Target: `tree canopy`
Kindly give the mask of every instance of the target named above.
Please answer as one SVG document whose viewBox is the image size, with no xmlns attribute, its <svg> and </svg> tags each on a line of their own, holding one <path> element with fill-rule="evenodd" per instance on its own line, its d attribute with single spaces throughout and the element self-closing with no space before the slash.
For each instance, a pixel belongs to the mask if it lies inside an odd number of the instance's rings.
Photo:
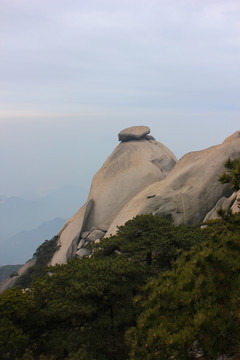
<svg viewBox="0 0 240 360">
<path fill-rule="evenodd" d="M 128 331 L 128 342 L 132 346 L 130 360 L 153 359 L 195 359 L 201 356 L 205 359 L 216 359 L 223 354 L 235 354 L 239 352 L 240 324 L 239 312 L 240 296 L 240 213 L 228 219 L 222 219 L 208 222 L 207 228 L 203 230 L 206 236 L 206 240 L 189 251 L 182 254 L 171 270 L 160 274 L 155 278 L 151 278 L 144 289 L 143 295 L 135 299 L 140 309 L 137 325 Z"/>
<path fill-rule="evenodd" d="M 21 343 L 18 347 L 18 352 L 23 358 L 31 355 L 33 359 L 37 359 L 40 355 L 53 356 L 57 359 L 75 358 L 81 353 L 83 358 L 90 359 L 110 360 L 127 359 L 130 347 L 125 340 L 125 331 L 135 325 L 140 312 L 134 301 L 135 296 L 140 296 L 149 278 L 169 269 L 182 252 L 203 241 L 202 231 L 198 228 L 187 226 L 174 226 L 169 219 L 156 217 L 152 215 L 141 215 L 130 221 L 125 226 L 120 227 L 117 235 L 102 241 L 99 246 L 94 246 L 92 256 L 80 259 L 76 258 L 63 265 L 58 265 L 41 269 L 41 276 L 32 281 L 31 292 L 23 293 L 17 289 L 19 308 L 24 312 L 24 308 L 20 303 L 22 298 L 30 300 L 35 315 L 28 318 L 26 323 L 23 316 L 21 321 L 16 317 L 12 317 L 11 312 L 7 310 L 1 315 L 6 327 L 9 323 L 9 330 L 13 325 L 19 333 L 18 338 Z M 6 340 L 0 337 L 0 343 L 14 359 L 17 354 L 6 345 Z M 12 298 L 13 294 L 10 290 L 3 293 L 0 297 Z M 37 251 L 41 256 L 44 251 L 44 246 Z M 27 347 L 27 355 L 22 353 Z"/>
<path fill-rule="evenodd" d="M 229 183 L 231 188 L 233 191 L 237 191 L 240 190 L 240 158 L 231 160 L 230 158 L 224 163 L 225 169 L 226 167 L 226 172 L 225 172 L 219 177 L 219 181 L 224 184 L 225 183 Z"/>
<path fill-rule="evenodd" d="M 57 237 L 39 247 L 34 255 L 38 265 L 30 271 L 25 278 L 20 278 L 17 286 L 22 289 L 13 288 L 0 294 L 0 347 L 1 359 L 42 360 L 77 360 L 145 360 L 160 359 L 184 360 L 191 359 L 216 360 L 223 354 L 239 358 L 240 344 L 240 213 L 223 212 L 219 219 L 208 221 L 203 228 L 183 225 L 175 226 L 170 218 L 147 215 L 138 216 L 119 228 L 116 235 L 91 246 L 92 253 L 90 257 L 72 259 L 65 265 L 45 266 L 57 247 Z M 240 159 L 228 160 L 225 164 L 227 171 L 218 179 L 224 183 L 230 183 L 234 191 L 239 190 Z M 23 289 L 29 285 L 30 289 Z"/>
</svg>

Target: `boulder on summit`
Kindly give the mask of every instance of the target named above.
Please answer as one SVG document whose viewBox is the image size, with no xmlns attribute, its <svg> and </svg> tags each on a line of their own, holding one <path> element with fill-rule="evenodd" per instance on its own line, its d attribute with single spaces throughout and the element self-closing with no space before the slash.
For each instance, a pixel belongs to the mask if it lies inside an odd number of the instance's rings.
<svg viewBox="0 0 240 360">
<path fill-rule="evenodd" d="M 240 157 L 240 133 L 236 132 L 225 140 L 221 145 L 214 146 L 204 150 L 188 153 L 178 161 L 171 151 L 162 144 L 149 137 L 150 128 L 141 126 L 128 128 L 120 132 L 119 137 L 120 143 L 93 178 L 88 200 L 88 211 L 85 211 L 85 206 L 69 221 L 60 234 L 59 242 L 60 248 L 53 258 L 51 264 L 66 262 L 68 258 L 74 256 L 78 249 L 78 245 L 82 238 L 93 231 L 103 230 L 100 224 L 104 224 L 105 237 L 115 234 L 119 226 L 124 224 L 130 219 L 140 214 L 151 213 L 158 215 L 171 215 L 175 224 L 200 224 L 221 198 L 230 196 L 232 192 L 227 185 L 223 185 L 218 182 L 219 175 L 223 172 L 225 159 Z"/>
<path fill-rule="evenodd" d="M 164 145 L 154 140 L 144 138 L 150 131 L 149 127 L 140 126 L 126 129 L 121 132 L 119 138 L 126 140 L 120 143 L 95 175 L 93 179 L 88 199 L 92 203 L 91 208 L 87 213 L 80 209 L 76 218 L 69 222 L 60 235 L 59 242 L 60 248 L 53 258 L 51 264 L 66 262 L 69 256 L 73 256 L 74 251 L 82 237 L 82 233 L 91 232 L 92 227 L 98 230 L 103 230 L 103 223 L 106 232 L 114 219 L 125 205 L 138 193 L 152 183 L 162 181 L 176 164 L 177 160 L 173 153 Z M 84 222 L 84 226 L 81 218 L 85 215 Z M 77 229 L 79 223 L 81 226 Z"/>
<path fill-rule="evenodd" d="M 150 133 L 150 128 L 146 126 L 133 126 L 135 127 L 130 127 L 123 130 L 118 134 L 119 141 L 126 142 L 124 141 L 139 140 L 145 138 L 146 135 Z"/>
<path fill-rule="evenodd" d="M 152 213 L 159 216 L 166 215 L 171 215 L 176 225 L 183 223 L 188 224 L 200 224 L 204 219 L 206 215 L 216 204 L 222 197 L 229 197 L 232 192 L 229 188 L 228 184 L 224 185 L 220 184 L 218 180 L 219 175 L 224 171 L 224 162 L 229 158 L 233 159 L 240 157 L 240 133 L 236 132 L 225 140 L 222 144 L 214 146 L 204 150 L 189 153 L 182 157 L 164 180 L 156 182 L 150 185 L 137 194 L 122 209 L 116 217 L 109 228 L 106 237 L 115 234 L 118 226 L 125 224 L 130 219 L 141 214 Z"/>
<path fill-rule="evenodd" d="M 240 211 L 239 206 L 240 191 L 232 193 L 228 184 L 223 185 L 217 180 L 224 170 L 224 164 L 227 159 L 240 158 L 240 132 L 238 131 L 226 139 L 223 143 L 204 150 L 188 153 L 178 161 L 172 152 L 165 146 L 149 135 L 150 129 L 144 126 L 126 128 L 118 134 L 120 143 L 95 175 L 92 182 L 87 202 L 81 207 L 79 211 L 68 220 L 58 233 L 58 249 L 54 254 L 49 265 L 66 263 L 69 258 L 87 256 L 92 254 L 88 246 L 95 242 L 100 242 L 102 238 L 115 234 L 119 226 L 138 215 L 150 213 L 160 216 L 170 215 L 176 225 L 181 224 L 199 224 L 205 219 L 215 218 L 220 207 L 226 210 L 230 209 L 234 212 Z M 0 288 L 0 292 L 12 286 L 18 277 L 8 279 Z M 30 261 L 26 266 L 19 270 L 19 274 L 25 271 L 25 267 L 34 266 Z"/>
</svg>

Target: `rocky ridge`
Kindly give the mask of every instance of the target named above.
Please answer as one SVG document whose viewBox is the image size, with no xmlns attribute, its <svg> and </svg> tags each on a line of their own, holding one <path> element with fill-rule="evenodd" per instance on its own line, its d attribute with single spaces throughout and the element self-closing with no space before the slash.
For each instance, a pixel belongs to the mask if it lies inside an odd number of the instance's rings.
<svg viewBox="0 0 240 360">
<path fill-rule="evenodd" d="M 164 181 L 155 183 L 150 185 L 131 199 L 125 207 L 121 210 L 112 223 L 106 235 L 115 234 L 117 230 L 117 226 L 122 225 L 129 219 L 141 214 L 152 213 L 159 216 L 169 214 L 172 216 L 175 224 L 185 223 L 186 224 L 198 224 L 202 222 L 206 216 L 215 206 L 222 197 L 228 198 L 232 193 L 227 185 L 220 184 L 218 180 L 219 175 L 224 172 L 224 162 L 229 158 L 236 158 L 240 157 L 240 132 L 236 132 L 230 137 L 226 139 L 223 143 L 201 151 L 192 152 L 185 155 L 180 159 Z"/>
<path fill-rule="evenodd" d="M 94 242 L 98 242 L 103 238 L 115 234 L 118 226 L 122 225 L 131 218 L 144 213 L 152 213 L 160 216 L 170 214 L 176 224 L 200 224 L 204 219 L 210 217 L 209 212 L 213 212 L 219 200 L 223 198 L 238 212 L 236 194 L 231 195 L 228 185 L 223 185 L 218 182 L 218 177 L 224 170 L 224 161 L 228 158 L 240 157 L 240 133 L 236 132 L 225 140 L 222 144 L 200 151 L 193 152 L 185 155 L 177 162 L 175 156 L 165 146 L 149 136 L 150 128 L 141 126 L 128 128 L 119 133 L 119 140 L 124 139 L 113 152 L 93 178 L 87 204 L 80 208 L 81 213 L 91 201 L 91 208 L 86 214 L 83 227 L 76 226 L 76 237 L 71 239 L 68 234 L 75 227 L 75 223 L 59 235 L 61 248 L 54 256 L 51 263 L 53 265 L 60 262 L 65 262 L 68 257 L 89 255 L 91 251 L 85 247 Z M 67 253 L 64 245 L 71 243 Z"/>
<path fill-rule="evenodd" d="M 68 258 L 72 257 L 76 255 L 80 257 L 89 253 L 85 247 L 88 244 L 99 240 L 104 237 L 114 219 L 125 205 L 137 194 L 149 185 L 155 182 L 161 182 L 166 177 L 177 162 L 175 155 L 165 146 L 151 137 L 147 138 L 150 128 L 141 126 L 128 128 L 121 131 L 119 135 L 120 143 L 95 175 L 92 182 L 87 203 L 83 205 L 79 212 L 70 219 L 63 227 L 58 235 L 60 236 L 59 243 L 61 247 L 52 258 L 51 265 L 66 262 Z"/>
<path fill-rule="evenodd" d="M 178 161 L 173 153 L 164 145 L 157 141 L 150 135 L 150 128 L 143 126 L 126 128 L 119 133 L 119 139 L 120 143 L 95 175 L 92 182 L 87 202 L 81 207 L 79 211 L 67 221 L 58 233 L 59 239 L 58 243 L 59 248 L 53 256 L 50 265 L 60 264 L 75 256 L 81 257 L 90 255 L 89 244 L 100 242 L 104 238 L 116 233 L 118 227 L 137 215 L 148 213 L 152 213 L 159 216 L 164 215 L 171 215 L 175 224 L 200 224 L 203 220 L 216 217 L 218 208 L 231 209 L 235 212 L 239 210 L 237 201 L 240 196 L 239 192 L 232 194 L 228 185 L 223 185 L 218 182 L 218 177 L 224 170 L 224 162 L 229 158 L 240 158 L 240 131 L 236 132 L 219 145 L 213 146 L 205 150 L 188 153 Z M 9 286 L 6 282 L 5 288 Z"/>
</svg>

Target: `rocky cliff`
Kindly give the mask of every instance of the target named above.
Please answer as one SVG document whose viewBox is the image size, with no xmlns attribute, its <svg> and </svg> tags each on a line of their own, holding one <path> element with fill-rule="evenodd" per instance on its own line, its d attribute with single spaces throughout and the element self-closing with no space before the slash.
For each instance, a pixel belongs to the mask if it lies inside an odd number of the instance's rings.
<svg viewBox="0 0 240 360">
<path fill-rule="evenodd" d="M 116 217 L 109 228 L 107 235 L 115 234 L 119 225 L 123 225 L 128 219 L 140 214 L 148 213 L 152 213 L 156 215 L 162 215 L 171 214 L 175 224 L 185 223 L 186 224 L 199 224 L 214 207 L 221 198 L 228 198 L 232 193 L 229 189 L 229 185 L 223 185 L 219 183 L 218 178 L 220 174 L 224 171 L 224 163 L 229 157 L 231 159 L 240 157 L 240 132 L 238 131 L 226 139 L 222 144 L 214 146 L 204 150 L 188 153 L 180 159 L 166 178 L 161 182 L 157 182 L 147 187 L 132 198 Z M 233 199 L 237 200 L 235 194 Z"/>
<path fill-rule="evenodd" d="M 235 211 L 239 211 L 237 204 L 238 194 L 230 192 L 228 185 L 219 184 L 218 177 L 224 170 L 224 162 L 229 158 L 240 158 L 240 131 L 236 132 L 222 143 L 204 150 L 188 153 L 178 161 L 172 152 L 165 146 L 149 135 L 150 129 L 144 125 L 125 129 L 119 133 L 119 144 L 93 178 L 87 202 L 82 206 L 78 212 L 69 219 L 58 233 L 59 238 L 58 242 L 59 248 L 55 253 L 51 261 L 51 265 L 66 262 L 70 257 L 89 255 L 90 251 L 85 246 L 92 242 L 98 242 L 103 238 L 116 233 L 117 227 L 139 214 L 150 213 L 157 215 L 171 215 L 175 224 L 199 224 L 205 219 L 215 217 L 218 209 L 222 206 L 227 209 L 231 208 Z"/>
<path fill-rule="evenodd" d="M 204 150 L 186 154 L 178 161 L 169 149 L 149 135 L 150 129 L 142 126 L 129 128 L 120 132 L 119 137 L 120 143 L 93 178 L 87 203 L 65 225 L 60 232 L 59 244 L 60 248 L 52 258 L 51 264 L 64 263 L 69 258 L 76 255 L 81 257 L 90 253 L 85 246 L 91 242 L 100 241 L 101 238 L 115 234 L 119 225 L 123 225 L 126 221 L 140 214 L 151 213 L 158 215 L 171 215 L 175 224 L 199 224 L 206 218 L 210 217 L 220 199 L 226 199 L 227 203 L 237 209 L 235 194 L 228 200 L 232 193 L 227 185 L 223 185 L 218 182 L 218 177 L 224 170 L 224 162 L 229 158 L 235 158 L 240 156 L 240 132 L 235 133 L 226 139 L 223 143 Z"/>
<path fill-rule="evenodd" d="M 51 264 L 64 263 L 69 258 L 76 255 L 81 256 L 88 254 L 88 250 L 84 247 L 87 243 L 101 239 L 108 230 L 110 226 L 119 213 L 133 197 L 154 182 L 160 182 L 164 180 L 176 163 L 177 159 L 169 149 L 149 135 L 150 129 L 144 126 L 127 128 L 119 133 L 119 139 L 120 143 L 93 178 L 87 203 L 67 222 L 59 233 L 60 237 L 59 240 L 60 248 L 53 258 Z"/>
</svg>

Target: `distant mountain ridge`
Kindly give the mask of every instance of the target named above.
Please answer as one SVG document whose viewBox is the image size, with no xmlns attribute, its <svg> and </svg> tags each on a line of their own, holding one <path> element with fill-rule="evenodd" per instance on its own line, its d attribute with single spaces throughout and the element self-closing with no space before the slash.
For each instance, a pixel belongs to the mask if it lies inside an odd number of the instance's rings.
<svg viewBox="0 0 240 360">
<path fill-rule="evenodd" d="M 13 274 L 17 272 L 20 268 L 23 265 L 17 264 L 15 265 L 10 265 L 0 266 L 0 283 L 11 276 L 11 274 Z"/>
<path fill-rule="evenodd" d="M 65 223 L 66 219 L 60 217 L 50 221 L 44 222 L 36 228 L 32 230 L 22 231 L 7 239 L 1 243 L 0 264 L 23 263 L 30 259 L 38 246 L 45 240 L 50 240 L 59 230 L 63 225 Z"/>
<path fill-rule="evenodd" d="M 70 186 L 66 186 L 54 190 L 46 196 L 37 196 L 31 200 L 15 196 L 9 197 L 0 195 L 0 250 L 1 248 L 1 242 L 23 230 L 31 230 L 35 228 L 45 221 L 49 221 L 58 217 L 67 218 L 74 212 L 78 210 L 80 201 L 80 203 L 84 202 L 87 196 L 87 190 L 80 187 Z"/>
<path fill-rule="evenodd" d="M 41 196 L 29 193 L 23 194 L 24 198 L 16 196 L 8 197 L 0 194 L 0 265 L 10 264 L 23 263 L 30 258 L 38 245 L 46 239 L 49 239 L 57 233 L 62 224 L 63 220 L 67 218 L 74 212 L 78 210 L 79 204 L 84 202 L 87 196 L 87 192 L 85 188 L 74 186 L 65 186 L 51 191 L 47 195 Z"/>
</svg>

